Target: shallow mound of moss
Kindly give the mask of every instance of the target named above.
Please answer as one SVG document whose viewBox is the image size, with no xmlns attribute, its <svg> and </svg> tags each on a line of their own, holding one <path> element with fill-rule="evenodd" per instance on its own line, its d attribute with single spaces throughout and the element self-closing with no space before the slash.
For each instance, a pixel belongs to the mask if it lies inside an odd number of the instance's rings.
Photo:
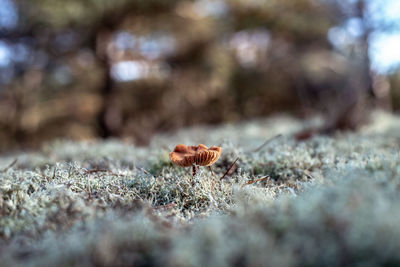
<svg viewBox="0 0 400 267">
<path fill-rule="evenodd" d="M 297 141 L 292 135 L 317 121 L 304 122 L 285 117 L 254 121 L 237 125 L 224 125 L 214 128 L 196 128 L 186 129 L 171 135 L 161 135 L 155 138 L 149 147 L 141 148 L 115 140 L 104 142 L 78 143 L 67 141 L 58 141 L 45 145 L 41 151 L 9 154 L 0 156 L 0 261 L 7 266 L 22 265 L 42 266 L 69 265 L 89 266 L 93 265 L 246 266 L 272 265 L 283 266 L 341 266 L 345 265 L 378 266 L 399 264 L 400 232 L 400 118 L 383 113 L 375 113 L 370 124 L 354 133 L 339 133 L 334 136 L 314 136 L 304 141 Z M 221 145 L 224 150 L 220 160 L 213 167 L 214 174 L 202 167 L 197 176 L 192 178 L 190 170 L 171 165 L 167 154 L 177 143 Z M 232 162 L 238 158 L 236 166 L 222 179 Z M 257 150 L 269 138 L 269 143 Z"/>
</svg>

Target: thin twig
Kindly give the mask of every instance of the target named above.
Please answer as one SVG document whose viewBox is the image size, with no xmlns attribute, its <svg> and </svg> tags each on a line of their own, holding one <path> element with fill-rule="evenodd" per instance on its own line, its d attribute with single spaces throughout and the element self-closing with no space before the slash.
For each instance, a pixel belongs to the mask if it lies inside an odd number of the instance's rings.
<svg viewBox="0 0 400 267">
<path fill-rule="evenodd" d="M 282 137 L 282 134 L 279 134 L 269 139 L 263 143 L 263 144 L 253 151 L 253 152 L 257 152 L 259 151 L 269 143 L 274 140 L 280 137 Z"/>
<path fill-rule="evenodd" d="M 166 204 L 157 206 L 154 206 L 154 209 L 165 209 L 172 208 L 176 207 L 176 203 L 170 203 Z"/>
<path fill-rule="evenodd" d="M 239 158 L 238 156 L 235 160 L 230 166 L 224 174 L 220 179 L 221 180 L 226 176 L 235 164 L 239 159 Z"/>
<path fill-rule="evenodd" d="M 145 169 L 140 167 L 141 168 L 138 167 L 136 168 L 142 171 L 147 175 L 150 175 L 150 173 L 146 170 Z"/>
<path fill-rule="evenodd" d="M 89 199 L 93 198 L 92 197 L 91 191 L 90 180 L 90 175 L 88 175 L 87 178 L 88 187 L 88 191 Z"/>
<path fill-rule="evenodd" d="M 242 186 L 242 187 L 246 185 L 250 185 L 260 181 L 266 180 L 270 178 L 269 174 L 268 176 L 267 176 L 253 180 L 248 182 L 243 185 Z"/>
<path fill-rule="evenodd" d="M 105 173 L 109 175 L 118 176 L 125 176 L 122 174 L 118 174 L 113 172 L 109 170 L 103 169 L 93 169 L 89 170 L 85 170 L 85 174 L 90 174 L 100 172 Z"/>
<path fill-rule="evenodd" d="M 107 172 L 110 170 L 102 169 L 90 169 L 92 170 L 87 170 L 85 171 L 87 175 L 88 174 L 99 172 Z"/>
<path fill-rule="evenodd" d="M 19 158 L 15 158 L 12 162 L 11 164 L 10 164 L 5 168 L 1 170 L 0 171 L 1 173 L 5 172 L 9 169 L 11 168 L 17 163 L 18 159 Z"/>
<path fill-rule="evenodd" d="M 56 170 L 57 168 L 58 167 L 54 166 L 53 177 L 52 175 L 52 180 L 54 180 L 56 175 Z"/>
</svg>

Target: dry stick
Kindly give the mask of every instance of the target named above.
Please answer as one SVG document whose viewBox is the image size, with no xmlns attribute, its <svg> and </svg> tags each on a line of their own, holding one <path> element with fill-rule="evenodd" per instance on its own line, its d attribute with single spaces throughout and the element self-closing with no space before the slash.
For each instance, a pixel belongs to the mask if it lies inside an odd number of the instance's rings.
<svg viewBox="0 0 400 267">
<path fill-rule="evenodd" d="M 52 179 L 53 181 L 55 179 L 56 173 L 56 166 L 54 166 L 53 174 Z"/>
<path fill-rule="evenodd" d="M 87 170 L 85 171 L 87 175 L 88 174 L 99 172 L 107 172 L 110 170 L 104 169 L 90 169 L 92 170 Z"/>
<path fill-rule="evenodd" d="M 136 168 L 142 171 L 147 175 L 150 175 L 150 173 L 143 168 L 139 167 L 141 168 Z"/>
<path fill-rule="evenodd" d="M 253 180 L 248 182 L 241 186 L 243 187 L 244 185 L 248 185 L 253 184 L 257 182 L 269 179 L 270 177 L 268 174 L 267 176 Z"/>
<path fill-rule="evenodd" d="M 282 136 L 282 134 L 279 134 L 271 138 L 266 141 L 259 147 L 252 152 L 257 152 L 259 151 L 265 146 L 272 141 Z"/>
<path fill-rule="evenodd" d="M 89 170 L 84 171 L 86 172 L 84 173 L 89 174 L 100 172 L 106 173 L 110 175 L 117 176 L 125 176 L 122 174 L 118 174 L 108 170 L 104 169 L 93 169 Z"/>
<path fill-rule="evenodd" d="M 226 176 L 238 160 L 239 158 L 238 156 L 233 163 L 232 163 L 228 169 L 220 179 L 221 180 Z"/>
<path fill-rule="evenodd" d="M 91 193 L 90 180 L 90 174 L 87 175 L 88 189 L 89 199 L 93 198 L 92 197 Z"/>
<path fill-rule="evenodd" d="M 176 203 L 170 203 L 162 205 L 154 206 L 154 209 L 167 209 L 172 207 L 172 208 L 176 206 Z"/>
<path fill-rule="evenodd" d="M 1 173 L 5 172 L 16 164 L 18 160 L 18 158 L 15 158 L 11 164 L 10 164 L 5 168 L 1 170 L 0 171 Z"/>
</svg>

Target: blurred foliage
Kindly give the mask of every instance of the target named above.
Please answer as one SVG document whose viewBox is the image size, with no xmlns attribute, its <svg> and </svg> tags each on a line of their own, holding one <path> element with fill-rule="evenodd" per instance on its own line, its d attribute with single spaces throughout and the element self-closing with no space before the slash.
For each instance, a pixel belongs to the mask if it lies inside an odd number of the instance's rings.
<svg viewBox="0 0 400 267">
<path fill-rule="evenodd" d="M 1 67 L 0 114 L 0 150 L 18 145 L 35 145 L 54 137 L 85 139 L 114 136 L 132 139 L 138 144 L 147 144 L 153 133 L 199 123 L 216 123 L 267 115 L 279 111 L 290 111 L 306 115 L 317 111 L 327 115 L 327 129 L 351 129 L 357 127 L 370 105 L 368 95 L 377 95 L 386 106 L 390 106 L 390 90 L 381 90 L 379 86 L 389 81 L 370 72 L 368 49 L 368 37 L 378 26 L 370 24 L 365 11 L 369 1 L 307 0 L 256 1 L 240 0 L 149 0 L 145 1 L 135 0 L 72 0 L 67 2 L 54 0 L 13 0 L 19 20 L 14 27 L 0 27 L 0 37 L 12 55 L 11 62 Z M 355 18 L 363 22 L 364 32 L 345 47 L 336 46 L 329 38 L 329 33 Z"/>
</svg>

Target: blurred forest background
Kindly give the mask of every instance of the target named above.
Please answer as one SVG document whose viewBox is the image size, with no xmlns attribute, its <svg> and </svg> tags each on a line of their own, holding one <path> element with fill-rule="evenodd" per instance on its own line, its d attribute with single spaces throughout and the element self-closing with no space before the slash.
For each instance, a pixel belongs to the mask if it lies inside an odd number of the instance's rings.
<svg viewBox="0 0 400 267">
<path fill-rule="evenodd" d="M 148 144 L 153 133 L 171 130 L 187 125 L 229 122 L 269 115 L 278 112 L 289 112 L 299 116 L 322 114 L 326 116 L 327 129 L 353 129 L 363 120 L 368 111 L 375 107 L 395 111 L 400 109 L 400 8 L 399 1 L 363 0 L 166 0 L 0 0 L 0 150 L 21 147 L 33 147 L 54 138 L 88 139 L 102 137 L 118 137 L 131 140 L 140 145 Z M 389 40 L 396 35 L 398 47 Z M 382 63 L 384 59 L 394 61 L 387 66 Z"/>
</svg>

